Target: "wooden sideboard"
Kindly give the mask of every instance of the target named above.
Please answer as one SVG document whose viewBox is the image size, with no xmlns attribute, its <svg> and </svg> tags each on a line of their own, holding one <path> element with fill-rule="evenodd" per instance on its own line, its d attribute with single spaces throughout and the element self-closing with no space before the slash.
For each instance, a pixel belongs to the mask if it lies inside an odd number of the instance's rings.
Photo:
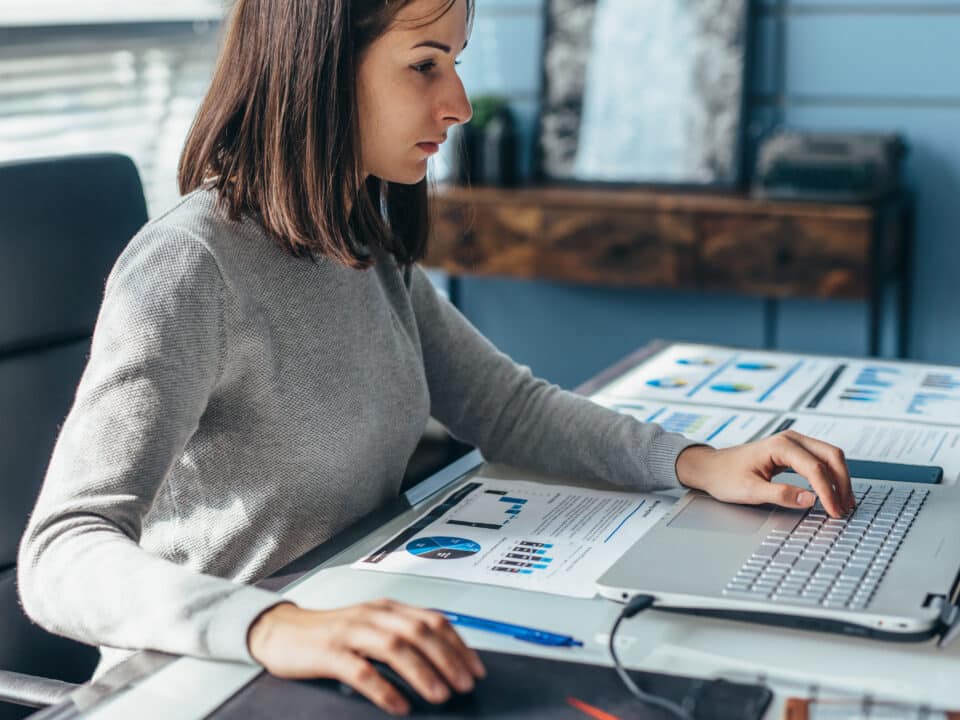
<svg viewBox="0 0 960 720">
<path fill-rule="evenodd" d="M 870 353 L 900 356 L 906 354 L 909 275 L 910 204 L 904 195 L 876 205 L 846 205 L 762 200 L 739 194 L 614 189 L 531 187 L 518 189 L 442 186 L 433 193 L 434 230 L 425 263 L 454 275 L 480 275 L 553 280 L 606 286 L 667 288 L 741 294 L 773 299 L 802 297 L 867 301 L 870 309 Z"/>
</svg>

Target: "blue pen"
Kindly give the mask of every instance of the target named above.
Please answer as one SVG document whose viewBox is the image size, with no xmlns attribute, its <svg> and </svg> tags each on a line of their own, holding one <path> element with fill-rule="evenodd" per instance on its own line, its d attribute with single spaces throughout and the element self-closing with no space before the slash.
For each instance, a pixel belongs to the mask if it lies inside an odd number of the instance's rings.
<svg viewBox="0 0 960 720">
<path fill-rule="evenodd" d="M 527 627 L 469 615 L 433 608 L 434 611 L 443 614 L 452 624 L 501 634 L 510 636 L 516 639 L 543 645 L 562 647 L 576 647 L 583 646 L 583 642 L 568 635 L 562 635 Z"/>
</svg>

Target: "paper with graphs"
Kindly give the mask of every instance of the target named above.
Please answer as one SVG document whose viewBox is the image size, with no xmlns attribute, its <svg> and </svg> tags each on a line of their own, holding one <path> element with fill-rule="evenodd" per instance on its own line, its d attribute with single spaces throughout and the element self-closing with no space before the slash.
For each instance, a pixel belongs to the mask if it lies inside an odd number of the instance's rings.
<svg viewBox="0 0 960 720">
<path fill-rule="evenodd" d="M 820 357 L 724 348 L 702 345 L 674 344 L 598 391 L 598 395 L 621 400 L 654 399 L 666 402 L 679 402 L 773 411 L 792 410 L 836 366 L 837 362 Z"/>
<path fill-rule="evenodd" d="M 664 514 L 674 498 L 659 494 L 609 491 L 481 477 L 472 479 L 453 492 L 431 510 L 380 547 L 351 566 L 359 569 L 435 577 L 580 597 L 594 597 L 596 580 Z"/>
</svg>

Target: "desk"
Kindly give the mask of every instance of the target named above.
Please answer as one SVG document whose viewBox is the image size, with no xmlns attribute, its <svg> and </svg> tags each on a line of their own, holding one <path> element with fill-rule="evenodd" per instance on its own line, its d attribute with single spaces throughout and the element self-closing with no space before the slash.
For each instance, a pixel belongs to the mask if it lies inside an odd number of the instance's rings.
<svg viewBox="0 0 960 720">
<path fill-rule="evenodd" d="M 642 287 L 728 293 L 765 298 L 766 347 L 775 347 L 775 301 L 787 298 L 856 299 L 868 303 L 869 356 L 904 357 L 907 351 L 911 268 L 912 198 L 902 193 L 876 204 L 843 204 L 764 200 L 737 193 L 683 192 L 646 189 L 531 187 L 516 189 L 444 186 L 435 191 L 436 223 L 425 263 L 451 274 L 451 299 L 456 301 L 460 275 L 532 278 L 622 288 Z"/>
<path fill-rule="evenodd" d="M 841 636 L 653 612 L 649 612 L 623 625 L 621 656 L 630 667 L 691 675 L 767 675 L 777 697 L 766 717 L 781 718 L 784 698 L 812 686 L 871 694 L 878 697 L 945 706 L 960 706 L 960 643 L 940 652 L 932 642 L 899 645 Z M 609 665 L 605 641 L 620 607 L 602 599 L 578 599 L 441 580 L 351 570 L 350 564 L 376 548 L 480 469 L 489 477 L 514 477 L 546 483 L 564 482 L 501 466 L 485 465 L 474 452 L 409 491 L 402 499 L 364 520 L 284 569 L 267 583 L 309 607 L 332 608 L 384 596 L 419 605 L 447 607 L 475 615 L 509 618 L 516 622 L 563 632 L 564 628 L 586 642 L 583 648 L 545 648 L 466 629 L 461 634 L 474 647 Z M 143 703 L 164 707 L 158 716 L 166 719 L 211 716 L 217 718 L 285 716 L 296 708 L 284 707 L 284 682 L 242 665 L 173 658 L 155 653 L 139 653 L 103 678 L 103 682 L 74 693 L 74 703 L 41 712 L 33 717 L 59 720 L 87 716 L 94 720 L 118 717 L 145 717 Z M 663 347 L 651 344 L 580 388 L 581 392 L 590 393 Z M 241 691 L 230 698 L 203 695 L 219 683 L 231 683 Z M 133 692 L 109 691 L 142 677 Z M 163 687 L 162 678 L 179 683 L 175 692 Z M 94 705 L 105 693 L 110 702 Z"/>
</svg>

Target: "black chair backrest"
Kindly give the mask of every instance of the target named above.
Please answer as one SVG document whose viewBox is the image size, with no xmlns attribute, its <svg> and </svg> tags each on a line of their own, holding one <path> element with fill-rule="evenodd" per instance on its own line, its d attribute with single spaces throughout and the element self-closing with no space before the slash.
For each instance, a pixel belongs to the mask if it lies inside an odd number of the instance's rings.
<svg viewBox="0 0 960 720">
<path fill-rule="evenodd" d="M 0 668 L 77 682 L 87 680 L 96 662 L 96 650 L 50 636 L 30 624 L 19 609 L 14 583 L 17 546 L 42 482 L 56 436 L 70 406 L 88 354 L 89 341 L 102 298 L 105 280 L 118 255 L 147 218 L 142 186 L 134 162 L 122 155 L 91 155 L 0 164 L 0 639 Z"/>
</svg>

